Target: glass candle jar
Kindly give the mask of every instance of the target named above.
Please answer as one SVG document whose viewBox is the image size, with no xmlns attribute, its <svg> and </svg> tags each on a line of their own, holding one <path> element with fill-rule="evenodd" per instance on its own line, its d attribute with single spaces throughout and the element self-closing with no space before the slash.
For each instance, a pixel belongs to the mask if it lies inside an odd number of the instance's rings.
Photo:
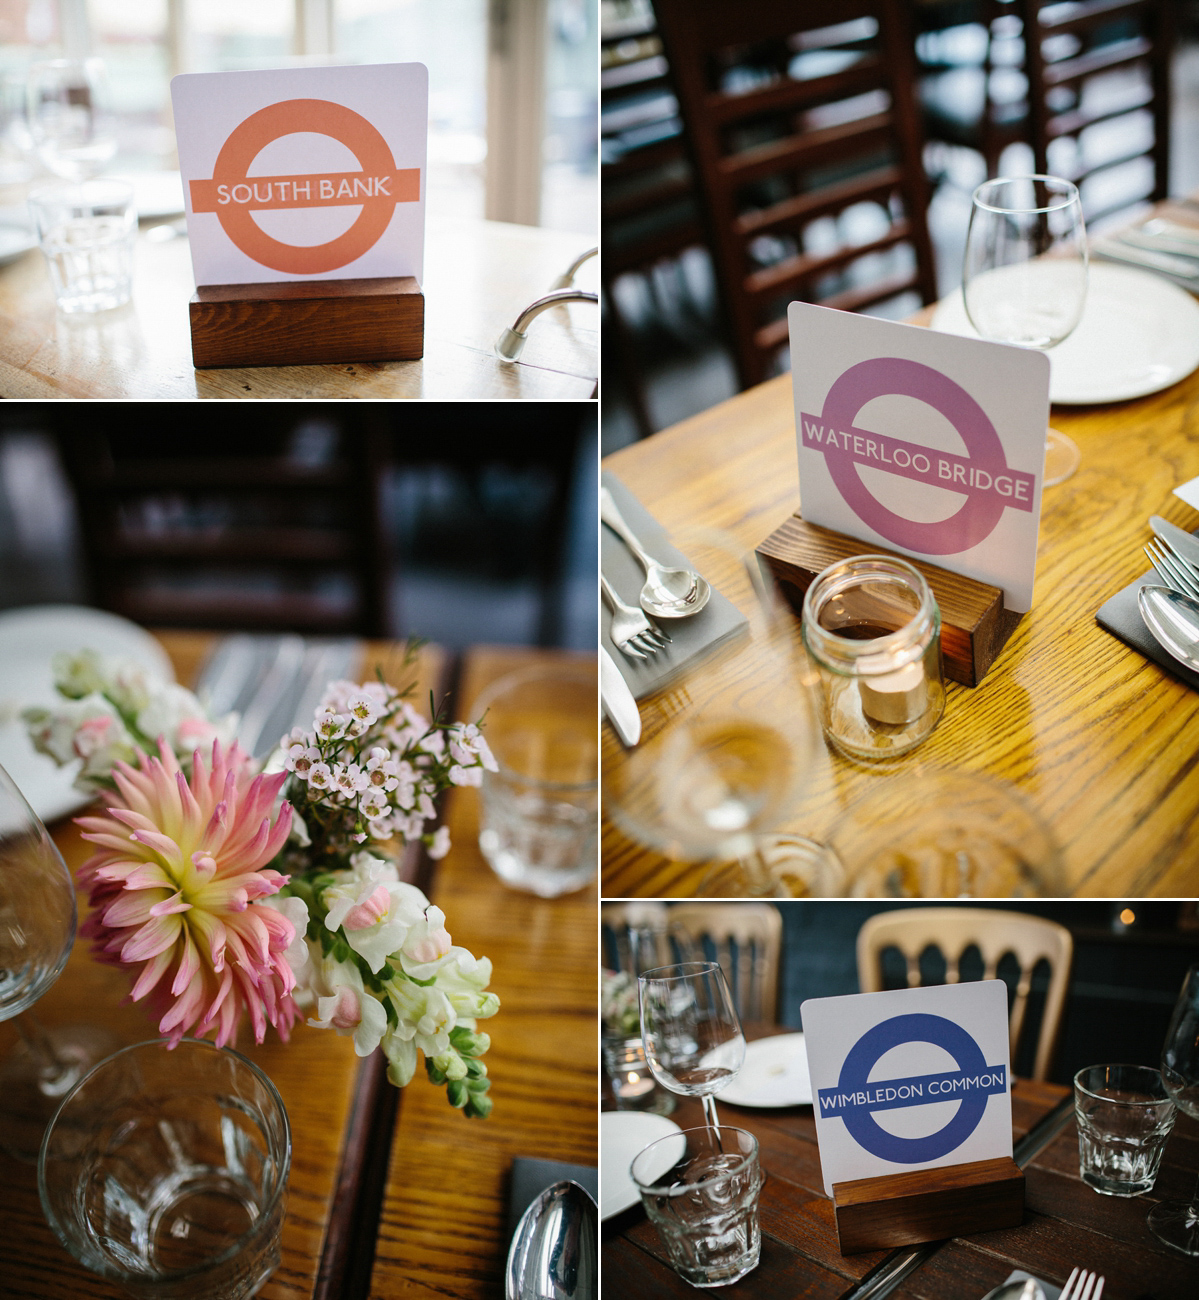
<svg viewBox="0 0 1199 1300">
<path fill-rule="evenodd" d="M 928 737 L 937 725 L 945 705 L 940 653 L 940 612 L 926 580 L 910 563 L 881 555 L 864 555 L 841 560 L 822 571 L 809 586 L 802 609 L 803 640 L 819 676 L 821 724 L 828 739 L 847 756 L 865 760 L 885 759 L 908 752 Z"/>
<path fill-rule="evenodd" d="M 651 1110 L 661 1114 L 668 1114 L 674 1109 L 675 1098 L 657 1087 L 646 1060 L 643 1043 L 641 1036 L 604 1036 L 603 1040 L 603 1061 L 617 1109 L 624 1110 Z"/>
</svg>

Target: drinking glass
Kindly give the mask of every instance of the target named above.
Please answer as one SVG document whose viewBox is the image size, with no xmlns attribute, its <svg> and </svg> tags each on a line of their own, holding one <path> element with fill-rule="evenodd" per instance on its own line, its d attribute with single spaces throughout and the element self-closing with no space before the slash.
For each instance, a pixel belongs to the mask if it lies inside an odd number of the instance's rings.
<svg viewBox="0 0 1199 1300">
<path fill-rule="evenodd" d="M 486 736 L 500 770 L 483 774 L 479 845 L 492 870 L 509 886 L 551 898 L 583 887 L 596 872 L 598 807 L 597 682 L 595 665 L 526 668 L 501 678 L 484 691 L 476 703 L 475 713 L 486 716 Z"/>
<path fill-rule="evenodd" d="M 64 968 L 74 941 L 77 915 L 73 880 L 53 841 L 6 771 L 0 766 L 0 1021 L 13 1018 L 22 1041 L 0 1064 L 0 1146 L 19 1159 L 35 1160 L 45 1127 L 65 1093 L 111 1048 L 108 1035 L 87 1027 L 47 1031 L 27 1011 L 51 986 Z"/>
<path fill-rule="evenodd" d="M 745 1039 L 728 984 L 718 963 L 692 962 L 649 970 L 639 976 L 640 1015 L 645 1054 L 652 1074 L 661 1086 L 680 1095 L 700 1096 L 707 1124 L 714 1129 L 719 1125 L 713 1096 L 735 1078 L 744 1061 Z"/>
<path fill-rule="evenodd" d="M 1086 1067 L 1074 1076 L 1075 1109 L 1078 1131 L 1080 1178 L 1100 1194 L 1125 1197 L 1136 1196 L 1153 1189 L 1168 1136 L 1174 1125 L 1176 1111 L 1158 1070 L 1129 1064 Z"/>
<path fill-rule="evenodd" d="M 811 696 L 814 678 L 802 645 L 799 622 L 761 578 L 755 559 L 727 535 L 709 529 L 678 533 L 673 540 L 734 610 L 722 612 L 728 628 L 714 643 L 677 661 L 684 690 L 659 690 L 641 702 L 643 740 L 604 779 L 604 809 L 630 837 L 677 860 L 715 861 L 698 892 L 715 896 L 784 897 L 837 893 L 835 866 L 823 849 L 787 823 L 795 818 L 815 767 L 825 756 Z M 669 663 L 676 653 L 671 646 L 660 656 Z M 685 633 L 681 628 L 671 634 L 680 644 Z"/>
<path fill-rule="evenodd" d="M 256 1293 L 280 1262 L 280 1240 L 291 1151 L 290 1125 L 283 1102 L 269 1078 L 243 1055 L 201 1040 L 184 1039 L 173 1050 L 163 1038 L 123 1049 L 94 1068 L 66 1098 L 45 1134 L 38 1164 L 39 1193 L 45 1217 L 63 1245 L 81 1264 L 142 1300 L 245 1300 Z"/>
<path fill-rule="evenodd" d="M 1161 1059 L 1162 1079 L 1176 1106 L 1192 1118 L 1199 1119 L 1199 966 L 1192 966 L 1188 971 L 1167 1032 Z M 1191 1256 L 1199 1256 L 1199 1185 L 1190 1202 L 1161 1202 L 1148 1215 L 1149 1227 L 1161 1241 Z"/>
<path fill-rule="evenodd" d="M 763 1183 L 756 1137 L 744 1130 L 726 1127 L 687 1129 L 652 1142 L 635 1157 L 630 1171 L 649 1217 L 665 1245 L 671 1266 L 687 1281 L 698 1288 L 733 1284 L 758 1265 L 760 1252 L 759 1197 Z"/>
<path fill-rule="evenodd" d="M 106 74 L 103 61 L 98 58 L 81 59 L 58 59 L 35 62 L 29 69 L 26 81 L 26 112 L 29 133 L 39 157 L 49 170 L 63 179 L 79 181 L 98 175 L 117 152 L 117 141 L 108 102 Z"/>
<path fill-rule="evenodd" d="M 1068 337 L 1081 320 L 1087 289 L 1088 258 L 1081 202 L 1077 186 L 1066 180 L 1044 174 L 989 180 L 976 188 L 965 250 L 963 288 L 966 313 L 980 338 L 1047 351 Z M 1066 480 L 1076 469 L 1080 458 L 1076 444 L 1057 430 L 1048 429 L 1043 483 L 1048 487 Z"/>
<path fill-rule="evenodd" d="M 67 314 L 103 311 L 121 306 L 130 299 L 137 219 L 132 187 L 123 181 L 93 180 L 77 184 L 58 184 L 36 190 L 28 198 L 40 246 L 48 262 L 58 308 Z"/>
</svg>

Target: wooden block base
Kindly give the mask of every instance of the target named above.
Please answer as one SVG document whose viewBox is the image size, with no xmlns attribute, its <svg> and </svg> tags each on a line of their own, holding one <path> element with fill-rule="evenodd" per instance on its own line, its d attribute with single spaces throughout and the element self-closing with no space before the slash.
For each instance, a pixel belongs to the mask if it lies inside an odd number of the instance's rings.
<svg viewBox="0 0 1199 1300">
<path fill-rule="evenodd" d="M 840 1250 L 844 1255 L 959 1236 L 975 1232 L 1018 1226 L 1023 1222 L 1025 1176 L 1012 1159 L 1008 1157 L 926 1170 L 876 1177 L 833 1184 L 834 1203 Z"/>
<path fill-rule="evenodd" d="M 944 675 L 967 686 L 978 685 L 1023 616 L 1004 609 L 1003 590 L 916 559 L 892 553 L 807 522 L 797 512 L 757 547 L 757 554 L 772 573 L 783 594 L 798 614 L 801 610 L 805 592 L 817 574 L 831 564 L 854 555 L 883 554 L 906 560 L 924 575 L 939 605 L 942 620 L 941 643 Z"/>
<path fill-rule="evenodd" d="M 196 368 L 313 364 L 417 359 L 423 356 L 424 298 L 415 278 L 302 281 L 198 287 L 189 304 L 193 359 Z"/>
</svg>

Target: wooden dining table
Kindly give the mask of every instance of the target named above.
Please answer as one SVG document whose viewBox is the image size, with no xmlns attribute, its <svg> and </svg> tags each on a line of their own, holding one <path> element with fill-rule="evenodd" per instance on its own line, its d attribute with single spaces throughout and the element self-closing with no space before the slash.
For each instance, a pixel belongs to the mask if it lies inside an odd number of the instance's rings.
<svg viewBox="0 0 1199 1300">
<path fill-rule="evenodd" d="M 1146 1214 L 1159 1199 L 1189 1200 L 1199 1168 L 1199 1124 L 1181 1115 L 1167 1144 L 1155 1189 L 1141 1197 L 1119 1198 L 1096 1194 L 1079 1177 L 1077 1136 L 1070 1090 L 1058 1084 L 1017 1078 L 1011 1090 L 1015 1157 L 1026 1177 L 1023 1224 L 922 1245 L 841 1255 L 832 1203 L 824 1194 L 812 1106 L 754 1110 L 718 1100 L 720 1124 L 747 1130 L 757 1138 L 765 1180 L 760 1199 L 761 1255 L 758 1267 L 726 1292 L 739 1300 L 797 1297 L 813 1300 L 978 1300 L 1019 1269 L 1061 1288 L 1076 1265 L 1105 1276 L 1104 1300 L 1187 1300 L 1199 1293 L 1199 1263 L 1159 1243 L 1146 1224 Z M 607 1220 L 600 1228 L 604 1294 L 630 1299 L 694 1296 L 694 1289 L 671 1270 L 657 1233 L 639 1204 Z M 682 1097 L 671 1119 L 683 1129 L 703 1124 L 699 1101 Z M 749 1037 L 791 1031 L 778 1027 Z"/>
<path fill-rule="evenodd" d="M 596 1167 L 597 982 L 595 886 L 551 900 L 509 890 L 493 875 L 477 845 L 479 791 L 465 788 L 450 792 L 443 810 L 453 847 L 440 863 L 409 852 L 400 866 L 445 912 L 453 942 L 493 961 L 492 987 L 502 1008 L 485 1026 L 493 1043 L 487 1057 L 494 1108 L 487 1120 L 468 1120 L 425 1080 L 421 1064 L 410 1087 L 399 1093 L 384 1081 L 380 1053 L 359 1062 L 350 1039 L 300 1024 L 286 1045 L 271 1030 L 261 1046 L 243 1031 L 235 1045 L 266 1072 L 282 1094 L 292 1126 L 292 1160 L 280 1266 L 259 1294 L 266 1300 L 334 1300 L 368 1293 L 377 1300 L 446 1295 L 481 1300 L 502 1297 L 510 1175 L 513 1157 L 526 1156 Z M 0 1156 L 0 1297 L 28 1300 L 114 1300 L 124 1293 L 82 1268 L 62 1247 L 41 1215 L 34 1167 Z M 87 944 L 79 941 L 58 981 L 34 1008 L 47 1028 L 84 1021 L 108 1029 L 121 1046 L 158 1036 L 143 1007 L 123 1003 L 130 982 L 124 972 L 94 962 Z M 452 716 L 465 719 L 478 692 L 503 672 L 561 661 L 566 652 L 480 645 L 455 657 L 435 645 L 423 646 L 416 666 L 417 701 L 450 691 Z M 208 633 L 158 633 L 181 682 L 193 681 L 217 639 Z M 402 686 L 400 647 L 366 642 L 360 671 L 380 666 L 389 681 Z M 69 819 L 50 827 L 69 868 L 76 869 L 91 850 Z M 0 1025 L 0 1056 L 13 1046 L 17 1034 L 12 1021 Z"/>
<path fill-rule="evenodd" d="M 882 767 L 852 762 L 825 745 L 802 779 L 803 797 L 775 829 L 823 840 L 852 801 L 897 773 L 935 782 L 939 768 L 978 773 L 1011 782 L 1041 815 L 1062 848 L 1062 876 L 1056 894 L 1111 897 L 1194 896 L 1199 886 L 1199 693 L 1098 626 L 1096 610 L 1149 568 L 1142 547 L 1153 537 L 1147 520 L 1155 513 L 1191 531 L 1199 525 L 1199 512 L 1172 494 L 1175 487 L 1199 474 L 1199 377 L 1199 370 L 1163 391 L 1135 400 L 1090 407 L 1053 407 L 1051 423 L 1078 443 L 1082 463 L 1069 480 L 1044 490 L 1032 606 L 977 687 L 949 682 L 943 719 L 924 745 Z M 603 464 L 675 538 L 717 529 L 747 557 L 801 506 L 791 379 L 784 374 L 608 457 Z M 709 865 L 673 858 L 626 834 L 608 817 L 602 835 L 602 890 L 605 897 L 686 896 L 699 892 Z M 676 681 L 640 701 L 644 744 L 685 715 L 691 701 L 688 669 Z M 605 722 L 602 757 L 605 788 L 615 791 L 632 755 Z M 782 707 L 799 683 L 779 680 L 773 686 Z M 1173 218 L 1197 224 L 1194 209 L 1166 208 Z M 755 665 L 738 665 L 737 682 L 753 676 Z"/>
<path fill-rule="evenodd" d="M 36 248 L 0 270 L 0 398 L 119 398 L 145 400 L 203 398 L 420 398 L 440 400 L 501 399 L 585 400 L 595 396 L 598 367 L 599 310 L 587 301 L 551 307 L 533 322 L 518 363 L 502 363 L 493 353 L 494 342 L 528 304 L 544 295 L 591 242 L 588 236 L 499 222 L 430 215 L 425 255 L 425 339 L 423 360 L 196 370 L 192 363 L 188 303 L 195 289 L 188 239 L 173 226 L 144 227 L 136 237 L 132 302 L 108 312 L 71 316 L 56 311 L 46 260 Z M 598 279 L 593 258 L 576 275 L 577 287 L 594 291 Z"/>
</svg>

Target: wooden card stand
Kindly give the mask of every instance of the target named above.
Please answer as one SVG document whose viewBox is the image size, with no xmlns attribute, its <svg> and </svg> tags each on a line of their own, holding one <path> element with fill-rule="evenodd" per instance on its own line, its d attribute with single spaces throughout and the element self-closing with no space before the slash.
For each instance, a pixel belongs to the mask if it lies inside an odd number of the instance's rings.
<svg viewBox="0 0 1199 1300">
<path fill-rule="evenodd" d="M 784 596 L 797 612 L 801 612 L 804 594 L 815 576 L 831 564 L 854 555 L 883 554 L 907 560 L 926 578 L 940 609 L 942 622 L 941 643 L 944 674 L 968 687 L 978 685 L 1023 616 L 1004 609 L 1002 589 L 924 562 L 897 554 L 808 523 L 797 512 L 757 548 L 757 554 L 771 571 Z"/>
<path fill-rule="evenodd" d="M 936 1240 L 988 1230 L 1018 1226 L 1023 1222 L 1025 1180 L 1022 1172 L 1011 1158 L 1007 1157 L 952 1166 L 855 1180 L 832 1185 L 840 1251 L 844 1255 Z"/>
<path fill-rule="evenodd" d="M 193 357 L 195 368 L 289 365 L 417 359 L 423 356 L 424 298 L 414 277 L 373 279 L 296 281 L 198 287 L 189 304 Z"/>
</svg>

